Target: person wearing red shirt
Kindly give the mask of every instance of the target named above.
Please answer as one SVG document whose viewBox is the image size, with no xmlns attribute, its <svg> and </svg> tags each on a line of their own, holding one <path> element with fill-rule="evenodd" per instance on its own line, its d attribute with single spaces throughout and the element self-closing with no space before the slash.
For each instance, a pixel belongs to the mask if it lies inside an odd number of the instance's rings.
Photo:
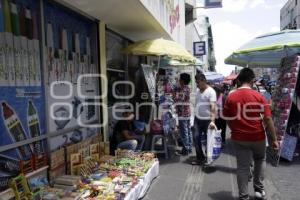
<svg viewBox="0 0 300 200">
<path fill-rule="evenodd" d="M 266 199 L 266 195 L 263 183 L 266 157 L 266 137 L 263 123 L 267 129 L 272 142 L 272 148 L 277 151 L 279 147 L 276 136 L 274 125 L 271 116 L 270 106 L 261 94 L 251 88 L 255 80 L 254 72 L 248 68 L 242 69 L 237 78 L 241 85 L 241 86 L 231 93 L 228 96 L 225 103 L 223 114 L 231 130 L 232 135 L 231 138 L 236 151 L 237 169 L 237 179 L 239 191 L 239 200 L 249 200 L 248 187 L 248 180 L 250 169 L 250 165 L 254 160 L 254 177 L 253 181 L 255 194 L 256 199 Z"/>
</svg>

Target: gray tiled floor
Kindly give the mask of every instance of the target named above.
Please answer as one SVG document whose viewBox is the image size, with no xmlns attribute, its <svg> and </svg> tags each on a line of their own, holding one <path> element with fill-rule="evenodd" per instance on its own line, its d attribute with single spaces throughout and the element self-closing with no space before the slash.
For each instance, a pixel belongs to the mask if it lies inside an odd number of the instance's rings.
<svg viewBox="0 0 300 200">
<path fill-rule="evenodd" d="M 161 159 L 160 170 L 160 176 L 154 180 L 144 200 L 231 200 L 236 199 L 238 193 L 235 174 L 235 168 L 236 166 L 232 148 L 230 142 L 229 143 L 224 150 L 222 155 L 215 163 L 215 168 L 204 169 L 199 166 L 193 166 L 187 163 L 188 157 L 178 157 L 174 156 L 167 161 Z M 300 173 L 299 162 L 297 161 L 290 165 L 283 162 L 282 161 L 279 167 L 273 167 L 268 164 L 266 176 L 266 188 L 269 200 L 300 200 Z M 253 190 L 250 183 L 249 188 L 250 194 L 253 194 Z"/>
</svg>

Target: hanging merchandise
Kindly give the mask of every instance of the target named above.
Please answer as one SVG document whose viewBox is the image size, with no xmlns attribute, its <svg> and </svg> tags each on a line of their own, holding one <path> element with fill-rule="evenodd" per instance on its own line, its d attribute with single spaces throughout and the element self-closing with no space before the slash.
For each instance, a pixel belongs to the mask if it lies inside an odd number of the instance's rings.
<svg viewBox="0 0 300 200">
<path fill-rule="evenodd" d="M 41 80 L 42 82 L 41 75 L 41 65 L 40 48 L 40 44 L 38 38 L 39 38 L 38 23 L 38 18 L 39 16 L 37 12 L 32 12 L 32 16 L 33 36 L 32 41 L 33 39 L 33 52 L 34 62 L 34 66 L 35 74 L 34 72 L 35 77 L 34 82 L 35 80 L 35 84 L 33 83 L 30 85 L 34 85 L 38 86 L 41 85 Z"/>
<path fill-rule="evenodd" d="M 17 86 L 22 86 L 24 83 L 24 73 L 22 68 L 21 51 L 20 31 L 20 26 L 18 13 L 17 9 L 17 5 L 13 3 L 10 4 L 11 12 L 12 31 L 13 35 L 13 44 L 14 48 L 13 50 L 14 54 L 14 58 L 15 76 L 15 82 Z"/>
<path fill-rule="evenodd" d="M 24 84 L 27 86 L 30 84 L 30 78 L 29 59 L 29 51 L 28 40 L 26 30 L 26 21 L 25 23 L 26 10 L 23 6 L 20 10 L 19 18 L 20 24 L 20 29 L 21 35 L 20 33 L 21 47 L 21 53 L 22 61 L 21 63 L 23 71 Z"/>
<path fill-rule="evenodd" d="M 29 68 L 29 81 L 30 85 L 35 86 L 36 82 L 36 70 L 34 58 L 34 50 L 33 31 L 33 26 L 32 19 L 31 10 L 30 10 L 26 8 L 25 11 L 25 25 L 26 35 L 28 39 L 28 50 Z"/>
<path fill-rule="evenodd" d="M 153 67 L 151 66 L 146 65 L 142 65 L 142 67 L 145 78 L 148 88 L 152 101 L 154 101 L 155 97 L 155 92 L 156 88 L 155 83 L 155 77 L 154 72 L 155 74 Z"/>
<path fill-rule="evenodd" d="M 292 120 L 289 113 L 292 113 L 293 105 L 292 101 L 295 94 L 295 89 L 297 84 L 300 62 L 300 57 L 296 55 L 296 56 L 287 57 L 282 60 L 282 64 L 279 70 L 279 76 L 277 85 L 275 91 L 273 95 L 273 114 L 274 122 L 276 129 L 277 137 L 279 141 L 281 147 L 278 156 L 286 159 L 292 161 L 296 145 L 292 145 L 297 143 L 297 136 L 293 137 L 295 133 L 289 132 Z M 279 158 L 277 157 L 277 163 L 279 162 Z"/>
<path fill-rule="evenodd" d="M 47 57 L 46 55 L 47 61 L 47 67 L 48 75 L 47 73 L 48 81 L 47 83 L 49 86 L 54 76 L 54 50 L 53 33 L 52 25 L 51 23 L 47 23 L 46 30 L 46 41 L 47 49 L 46 47 Z"/>
<path fill-rule="evenodd" d="M 7 81 L 6 73 L 5 56 L 5 50 L 4 52 L 5 46 L 5 42 L 4 33 L 5 29 L 4 24 L 4 19 L 3 4 L 1 0 L 0 3 L 0 86 L 5 85 L 5 84 Z"/>
<path fill-rule="evenodd" d="M 15 86 L 15 72 L 14 59 L 14 55 L 13 48 L 14 50 L 13 42 L 12 23 L 8 0 L 4 0 L 3 3 L 4 24 L 4 31 L 5 55 L 5 71 L 7 80 L 6 84 L 10 86 Z"/>
</svg>

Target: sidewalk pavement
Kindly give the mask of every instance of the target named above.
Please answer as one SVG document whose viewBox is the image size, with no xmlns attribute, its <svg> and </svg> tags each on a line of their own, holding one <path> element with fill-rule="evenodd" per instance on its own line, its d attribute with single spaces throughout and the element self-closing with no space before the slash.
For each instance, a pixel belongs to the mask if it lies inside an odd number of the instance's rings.
<svg viewBox="0 0 300 200">
<path fill-rule="evenodd" d="M 154 180 L 147 194 L 142 200 L 230 200 L 237 199 L 238 193 L 235 171 L 236 171 L 236 163 L 232 146 L 229 140 L 226 146 L 223 150 L 223 152 L 219 159 L 214 163 L 214 167 L 210 168 L 203 168 L 200 166 L 193 166 L 188 163 L 189 157 L 181 157 L 173 156 L 168 160 L 161 159 L 160 164 L 160 176 Z M 274 167 L 268 164 L 265 183 L 267 195 L 269 200 L 298 200 L 300 195 L 300 182 L 299 163 L 294 163 L 290 165 L 284 163 L 279 165 L 279 167 Z M 253 195 L 252 183 L 249 183 L 249 194 Z"/>
</svg>

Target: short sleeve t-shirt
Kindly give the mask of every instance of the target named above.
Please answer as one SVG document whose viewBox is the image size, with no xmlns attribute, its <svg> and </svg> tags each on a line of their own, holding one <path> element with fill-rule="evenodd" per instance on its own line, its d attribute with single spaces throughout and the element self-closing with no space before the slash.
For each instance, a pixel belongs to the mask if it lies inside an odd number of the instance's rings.
<svg viewBox="0 0 300 200">
<path fill-rule="evenodd" d="M 262 116 L 269 117 L 271 116 L 271 112 L 270 107 L 263 95 L 256 91 L 250 88 L 240 88 L 229 94 L 226 100 L 223 112 L 223 114 L 228 123 L 232 133 L 232 139 L 240 141 L 259 141 L 265 139 L 265 134 L 262 121 Z"/>
<path fill-rule="evenodd" d="M 182 88 L 178 88 L 176 89 L 176 93 L 177 93 L 175 98 L 176 106 L 178 117 L 190 117 L 191 115 L 190 100 L 190 90 L 189 86 L 186 85 Z"/>
<path fill-rule="evenodd" d="M 213 103 L 215 103 L 217 99 L 216 98 L 216 94 L 215 90 L 211 87 L 207 87 L 202 93 L 198 88 L 196 98 L 196 117 L 201 120 L 210 120 L 211 118 L 210 104 Z"/>
</svg>

